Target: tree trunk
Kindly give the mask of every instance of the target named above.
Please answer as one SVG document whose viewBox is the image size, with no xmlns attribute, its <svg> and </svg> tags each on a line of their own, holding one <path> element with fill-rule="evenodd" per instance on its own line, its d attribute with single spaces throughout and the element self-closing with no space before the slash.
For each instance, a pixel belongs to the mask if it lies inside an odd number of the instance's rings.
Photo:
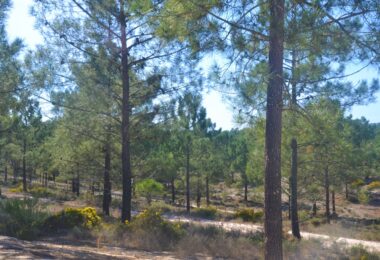
<svg viewBox="0 0 380 260">
<path fill-rule="evenodd" d="M 26 141 L 24 138 L 23 143 L 23 150 L 22 165 L 23 177 L 22 175 L 23 187 L 23 192 L 26 192 L 27 190 L 27 184 L 26 167 Z"/>
<path fill-rule="evenodd" d="M 326 166 L 325 169 L 324 177 L 325 189 L 325 215 L 328 223 L 330 223 L 330 203 L 329 190 L 329 177 L 328 166 Z"/>
<path fill-rule="evenodd" d="M 269 74 L 270 74 L 267 92 L 266 125 L 265 142 L 265 218 L 264 224 L 265 238 L 265 260 L 280 260 L 283 258 L 282 251 L 282 221 L 281 198 L 281 140 L 282 118 L 282 105 L 283 79 L 283 53 L 284 31 L 284 0 L 270 0 L 269 4 L 270 10 L 269 47 Z"/>
<path fill-rule="evenodd" d="M 246 176 L 245 175 L 244 182 L 244 201 L 246 205 L 248 201 L 248 181 Z"/>
<path fill-rule="evenodd" d="M 111 165 L 110 145 L 107 139 L 107 143 L 105 145 L 105 162 L 104 173 L 103 192 L 103 206 L 102 204 L 103 209 L 103 213 L 108 217 L 110 213 L 109 210 L 111 199 L 110 175 Z"/>
<path fill-rule="evenodd" d="M 186 151 L 186 210 L 189 214 L 190 210 L 190 146 L 190 141 L 188 140 Z"/>
<path fill-rule="evenodd" d="M 199 174 L 198 172 L 197 181 L 197 201 L 196 199 L 197 204 L 197 208 L 201 207 L 200 206 L 201 200 L 201 196 L 200 183 L 200 179 Z"/>
<path fill-rule="evenodd" d="M 289 192 L 288 197 L 288 219 L 291 220 L 291 197 Z M 290 186 L 289 189 L 290 191 Z M 289 182 L 290 184 L 290 181 Z"/>
<path fill-rule="evenodd" d="M 80 192 L 80 181 L 79 172 L 77 172 L 76 181 L 76 194 L 79 198 Z"/>
<path fill-rule="evenodd" d="M 120 8 L 120 14 L 119 19 L 121 34 L 121 49 L 122 71 L 122 127 L 121 131 L 122 143 L 122 153 L 121 157 L 122 163 L 122 184 L 123 188 L 122 203 L 122 208 L 121 221 L 124 223 L 126 220 L 131 221 L 131 211 L 132 189 L 132 176 L 130 156 L 130 114 L 131 110 L 130 103 L 130 86 L 129 63 L 128 59 L 129 51 L 127 45 L 126 24 L 125 5 L 124 0 L 119 0 Z"/>
<path fill-rule="evenodd" d="M 172 203 L 174 206 L 175 202 L 175 180 L 173 176 L 171 179 L 171 193 Z"/>
<path fill-rule="evenodd" d="M 332 212 L 333 216 L 336 216 L 336 212 L 335 201 L 335 190 L 333 190 L 331 191 L 332 199 Z"/>
<path fill-rule="evenodd" d="M 314 200 L 312 208 L 314 218 L 316 216 L 317 212 L 317 206 L 315 201 Z"/>
<path fill-rule="evenodd" d="M 349 197 L 348 190 L 348 184 L 349 183 L 345 182 L 345 197 L 347 201 Z"/>
<path fill-rule="evenodd" d="M 5 165 L 4 172 L 4 183 L 7 184 L 8 178 L 8 172 L 7 165 Z"/>
<path fill-rule="evenodd" d="M 206 203 L 208 207 L 210 204 L 209 188 L 209 178 L 207 175 L 206 180 Z"/>
<path fill-rule="evenodd" d="M 297 195 L 297 169 L 298 165 L 297 158 L 297 143 L 296 139 L 293 138 L 291 141 L 292 156 L 291 167 L 291 175 L 290 179 L 291 193 L 291 205 L 290 203 L 291 210 L 291 214 L 292 232 L 293 236 L 294 236 L 299 239 L 301 238 L 299 226 L 298 214 Z"/>
</svg>

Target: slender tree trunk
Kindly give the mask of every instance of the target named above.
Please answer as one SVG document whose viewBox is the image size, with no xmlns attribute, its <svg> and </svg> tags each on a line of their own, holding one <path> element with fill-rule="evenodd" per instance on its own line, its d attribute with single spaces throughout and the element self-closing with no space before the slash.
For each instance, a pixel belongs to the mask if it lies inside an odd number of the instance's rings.
<svg viewBox="0 0 380 260">
<path fill-rule="evenodd" d="M 111 199 L 110 175 L 111 165 L 111 156 L 110 145 L 108 141 L 108 139 L 105 145 L 105 151 L 104 149 L 105 155 L 104 153 L 105 159 L 104 175 L 103 190 L 103 213 L 108 217 L 110 213 L 109 210 Z"/>
<path fill-rule="evenodd" d="M 206 203 L 208 207 L 210 204 L 209 188 L 209 178 L 207 175 L 206 180 Z"/>
<path fill-rule="evenodd" d="M 122 208 L 121 221 L 124 223 L 126 220 L 131 221 L 131 211 L 132 189 L 132 173 L 131 169 L 130 148 L 130 114 L 131 110 L 130 103 L 130 86 L 129 63 L 128 59 L 129 51 L 127 45 L 127 38 L 126 31 L 127 21 L 125 13 L 125 4 L 124 0 L 119 0 L 120 8 L 120 14 L 119 18 L 121 34 L 121 47 L 122 69 L 122 128 L 121 132 L 122 140 L 122 154 L 121 158 L 122 162 L 122 184 L 123 188 L 122 203 Z"/>
<path fill-rule="evenodd" d="M 190 143 L 189 139 L 187 144 L 186 151 L 186 210 L 189 214 L 191 206 L 190 203 L 190 147 Z"/>
<path fill-rule="evenodd" d="M 247 176 L 245 176 L 244 179 L 244 201 L 246 205 L 248 201 L 248 183 Z"/>
<path fill-rule="evenodd" d="M 281 140 L 282 118 L 282 105 L 283 79 L 283 53 L 284 31 L 284 0 L 269 0 L 270 14 L 269 43 L 269 71 L 270 75 L 267 93 L 266 126 L 265 141 L 265 217 L 264 225 L 265 237 L 265 260 L 280 260 L 283 258 L 282 251 L 282 221 L 281 198 Z"/>
<path fill-rule="evenodd" d="M 172 203 L 174 206 L 175 202 L 175 179 L 173 176 L 171 179 L 171 193 Z"/>
<path fill-rule="evenodd" d="M 316 216 L 317 212 L 317 208 L 316 201 L 314 201 L 313 204 L 312 209 L 314 218 Z"/>
<path fill-rule="evenodd" d="M 4 183 L 7 184 L 8 178 L 8 172 L 7 165 L 5 165 L 4 172 Z"/>
<path fill-rule="evenodd" d="M 80 192 L 80 180 L 79 171 L 77 171 L 76 182 L 76 194 L 79 198 Z"/>
<path fill-rule="evenodd" d="M 348 190 L 348 184 L 349 183 L 345 182 L 345 197 L 347 201 L 349 197 Z"/>
<path fill-rule="evenodd" d="M 293 236 L 294 236 L 299 239 L 301 238 L 299 226 L 298 214 L 297 195 L 297 165 L 298 167 L 297 158 L 297 143 L 296 139 L 293 138 L 291 142 L 292 155 L 291 168 L 291 175 L 290 179 L 291 189 L 291 214 L 292 232 Z"/>
<path fill-rule="evenodd" d="M 200 206 L 201 200 L 201 196 L 200 183 L 200 179 L 199 174 L 198 172 L 197 181 L 197 205 L 198 209 Z"/>
<path fill-rule="evenodd" d="M 291 220 L 291 196 L 289 192 L 288 197 L 288 219 Z M 290 189 L 290 180 L 289 182 L 289 191 Z"/>
<path fill-rule="evenodd" d="M 23 187 L 23 192 L 26 192 L 27 190 L 27 184 L 26 167 L 26 141 L 24 138 L 23 143 L 23 150 L 22 165 L 23 177 L 22 175 Z"/>
<path fill-rule="evenodd" d="M 331 191 L 332 201 L 332 212 L 333 216 L 336 216 L 336 212 L 335 201 L 335 190 L 333 190 Z"/>
<path fill-rule="evenodd" d="M 329 173 L 328 166 L 326 166 L 325 169 L 324 177 L 325 189 L 325 215 L 328 223 L 330 223 L 330 204 L 329 187 Z"/>
</svg>

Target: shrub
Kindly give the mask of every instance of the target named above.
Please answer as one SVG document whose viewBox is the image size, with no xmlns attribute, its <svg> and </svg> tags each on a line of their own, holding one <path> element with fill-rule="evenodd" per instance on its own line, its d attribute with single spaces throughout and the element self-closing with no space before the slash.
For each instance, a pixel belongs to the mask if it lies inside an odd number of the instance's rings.
<svg viewBox="0 0 380 260">
<path fill-rule="evenodd" d="M 161 195 L 162 194 L 164 190 L 164 186 L 160 183 L 156 181 L 153 179 L 146 179 L 141 181 L 136 184 L 136 191 L 147 199 L 148 204 L 150 204 L 153 196 Z"/>
<path fill-rule="evenodd" d="M 215 207 L 208 207 L 204 208 L 199 208 L 195 209 L 192 213 L 193 216 L 206 219 L 215 219 L 217 215 L 217 208 Z"/>
<path fill-rule="evenodd" d="M 368 204 L 369 200 L 369 195 L 367 190 L 362 189 L 362 191 L 361 189 L 358 193 L 358 199 L 361 204 Z"/>
<path fill-rule="evenodd" d="M 244 221 L 249 221 L 256 222 L 262 219 L 264 215 L 264 213 L 260 211 L 259 212 L 255 212 L 254 209 L 246 208 L 244 209 L 239 209 L 235 214 L 235 218 L 240 218 Z"/>
<path fill-rule="evenodd" d="M 380 188 L 380 181 L 373 181 L 375 182 L 371 182 L 368 186 L 367 184 L 367 190 L 372 190 L 378 188 Z"/>
<path fill-rule="evenodd" d="M 174 223 L 164 220 L 159 212 L 153 210 L 147 209 L 142 212 L 134 217 L 131 222 L 126 223 L 127 232 L 125 232 L 125 242 L 135 247 L 152 250 L 161 250 L 170 248 L 184 233 L 182 226 L 178 223 Z"/>
<path fill-rule="evenodd" d="M 31 187 L 33 188 L 29 189 L 29 193 L 34 197 L 39 198 L 44 197 L 48 197 L 52 196 L 52 192 L 47 188 L 39 186 L 35 186 L 37 187 Z"/>
<path fill-rule="evenodd" d="M 356 180 L 351 183 L 351 187 L 354 188 L 358 188 L 365 185 L 365 183 L 362 179 L 358 179 Z"/>
<path fill-rule="evenodd" d="M 60 212 L 50 217 L 46 220 L 45 227 L 50 230 L 55 229 L 71 229 L 75 227 L 82 227 L 88 229 L 90 229 L 100 224 L 101 218 L 97 214 L 95 209 L 90 207 L 83 208 L 67 208 Z"/>
<path fill-rule="evenodd" d="M 324 223 L 324 220 L 320 218 L 315 217 L 311 219 L 310 218 L 310 223 L 314 226 L 316 227 L 322 225 L 320 224 Z"/>
<path fill-rule="evenodd" d="M 19 183 L 18 185 L 14 187 L 9 189 L 10 192 L 14 193 L 18 193 L 23 192 L 23 187 L 22 183 Z"/>
<path fill-rule="evenodd" d="M 26 199 L 22 200 L 14 199 L 10 199 L 8 200 L 1 200 L 0 203 L 0 232 L 5 235 L 30 240 L 35 238 L 41 234 L 41 229 L 45 221 L 49 215 L 41 206 L 37 204 L 37 199 Z"/>
</svg>

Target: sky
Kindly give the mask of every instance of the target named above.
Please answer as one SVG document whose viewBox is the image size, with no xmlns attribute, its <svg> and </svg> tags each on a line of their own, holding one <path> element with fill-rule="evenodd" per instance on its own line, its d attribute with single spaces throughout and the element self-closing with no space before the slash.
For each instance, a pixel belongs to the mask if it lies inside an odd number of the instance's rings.
<svg viewBox="0 0 380 260">
<path fill-rule="evenodd" d="M 43 44 L 43 39 L 36 29 L 34 28 L 35 20 L 28 12 L 33 1 L 31 0 L 13 0 L 13 7 L 8 16 L 7 31 L 9 39 L 12 40 L 18 37 L 22 39 L 27 47 L 32 49 L 38 44 Z M 221 93 L 214 90 L 205 92 L 203 100 L 203 106 L 207 109 L 207 113 L 211 120 L 216 123 L 217 127 L 227 130 L 239 126 L 233 123 L 233 113 L 231 107 Z M 359 118 L 363 116 L 373 123 L 377 123 L 380 122 L 380 93 L 377 93 L 376 97 L 376 101 L 370 104 L 362 106 L 355 106 L 346 114 L 352 114 L 354 118 Z M 353 76 L 347 79 L 355 83 L 365 79 L 379 78 L 379 72 L 372 68 L 368 68 Z M 355 65 L 352 65 L 350 69 L 353 71 L 360 67 L 360 63 Z M 211 64 L 212 60 L 207 63 Z"/>
</svg>

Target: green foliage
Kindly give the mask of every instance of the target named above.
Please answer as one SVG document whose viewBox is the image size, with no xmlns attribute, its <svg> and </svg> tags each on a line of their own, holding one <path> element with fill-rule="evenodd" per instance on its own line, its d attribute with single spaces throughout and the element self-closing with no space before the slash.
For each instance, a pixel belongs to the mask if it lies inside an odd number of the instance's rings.
<svg viewBox="0 0 380 260">
<path fill-rule="evenodd" d="M 367 190 L 363 189 L 361 189 L 358 193 L 358 199 L 361 204 L 368 204 L 370 198 L 369 197 L 369 192 Z"/>
<path fill-rule="evenodd" d="M 255 212 L 254 209 L 250 208 L 246 208 L 242 209 L 239 209 L 235 214 L 235 218 L 239 218 L 243 220 L 244 221 L 256 222 L 262 220 L 264 213 L 261 211 Z"/>
<path fill-rule="evenodd" d="M 23 192 L 23 188 L 22 183 L 19 183 L 16 187 L 10 188 L 9 191 L 13 193 L 18 193 Z"/>
<path fill-rule="evenodd" d="M 34 197 L 39 198 L 44 198 L 52 196 L 53 194 L 50 189 L 49 189 L 45 187 L 38 186 L 34 186 L 28 190 L 30 194 Z"/>
<path fill-rule="evenodd" d="M 351 183 L 351 187 L 355 189 L 365 185 L 365 182 L 361 179 L 357 179 Z"/>
<path fill-rule="evenodd" d="M 18 237 L 16 238 L 31 240 L 42 234 L 42 229 L 44 225 L 45 221 L 49 215 L 38 203 L 37 199 L 26 199 L 22 200 L 16 199 L 8 199 L 6 200 L 0 200 L 0 232 L 4 235 Z"/>
<path fill-rule="evenodd" d="M 88 229 L 93 228 L 97 226 L 101 223 L 101 218 L 97 214 L 95 209 L 90 207 L 86 207 L 84 208 L 67 208 L 60 212 L 48 218 L 45 223 L 45 227 L 49 230 L 64 229 L 71 229 L 75 227 L 82 227 Z"/>
<path fill-rule="evenodd" d="M 191 215 L 197 217 L 205 219 L 214 219 L 218 216 L 217 215 L 218 212 L 216 207 L 213 207 L 209 206 L 211 207 L 201 208 L 197 208 L 191 212 Z"/>
<path fill-rule="evenodd" d="M 369 252 L 364 248 L 360 246 L 353 246 L 349 251 L 350 259 L 370 260 L 379 260 L 380 258 L 377 254 Z"/>
<path fill-rule="evenodd" d="M 126 222 L 127 232 L 127 236 L 130 236 L 132 240 L 137 240 L 137 243 L 144 248 L 167 249 L 176 242 L 184 235 L 184 231 L 179 223 L 173 223 L 163 219 L 160 213 L 151 209 L 147 209 L 137 215 L 133 218 L 131 222 Z"/>
<path fill-rule="evenodd" d="M 160 194 L 162 194 L 164 190 L 164 186 L 160 183 L 156 181 L 153 179 L 146 179 L 141 181 L 136 184 L 136 192 L 143 196 L 147 199 L 148 204 L 150 204 L 152 200 L 152 196 L 162 195 Z"/>
</svg>

